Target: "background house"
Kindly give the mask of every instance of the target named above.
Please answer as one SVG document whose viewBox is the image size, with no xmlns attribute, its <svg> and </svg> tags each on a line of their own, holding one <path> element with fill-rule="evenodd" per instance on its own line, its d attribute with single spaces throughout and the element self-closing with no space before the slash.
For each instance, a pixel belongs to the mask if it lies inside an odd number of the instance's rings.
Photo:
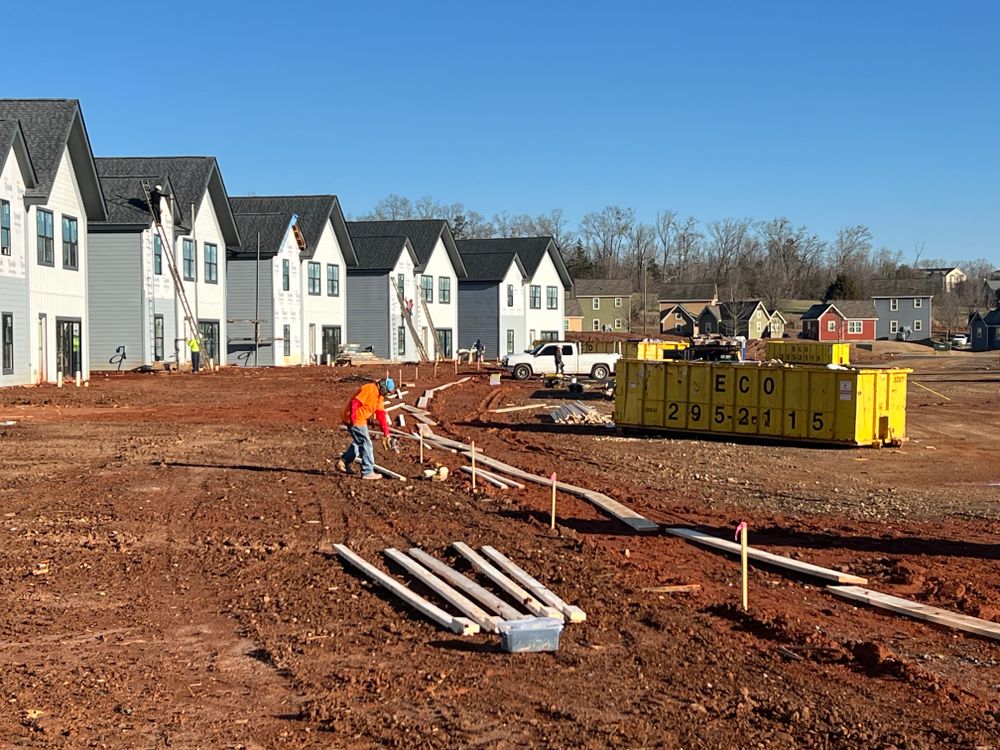
<svg viewBox="0 0 1000 750">
<path fill-rule="evenodd" d="M 931 339 L 933 315 L 932 306 L 933 296 L 939 287 L 939 282 L 931 278 L 901 279 L 877 280 L 872 281 L 874 303 L 878 317 L 876 324 L 876 338 L 881 339 L 923 341 Z"/>
<path fill-rule="evenodd" d="M 581 332 L 583 329 L 583 313 L 579 301 L 566 292 L 564 299 L 564 331 L 569 332 Z"/>
<path fill-rule="evenodd" d="M 672 283 L 662 285 L 657 292 L 657 296 L 661 317 L 664 310 L 679 304 L 696 317 L 708 305 L 715 305 L 719 302 L 717 285 L 713 283 Z"/>
<path fill-rule="evenodd" d="M 875 339 L 877 315 L 874 302 L 866 300 L 838 300 L 840 301 L 817 303 L 804 313 L 801 319 L 803 337 L 820 341 L 870 341 Z"/>
<path fill-rule="evenodd" d="M 457 244 L 465 265 L 467 276 L 458 283 L 459 301 L 462 311 L 462 338 L 459 342 L 459 348 L 471 349 L 478 339 L 485 347 L 484 356 L 493 359 L 506 354 L 523 351 L 527 345 L 525 338 L 525 312 L 523 288 L 527 274 L 516 252 L 497 249 L 492 240 L 460 240 Z"/>
<path fill-rule="evenodd" d="M 356 237 L 352 235 L 351 240 L 357 259 L 357 265 L 348 267 L 347 274 L 349 293 L 347 299 L 347 317 L 351 322 L 349 343 L 371 348 L 375 356 L 394 361 L 418 361 L 420 356 L 415 337 L 416 328 L 406 310 L 406 300 L 413 300 L 417 292 L 416 279 L 417 256 L 408 237 Z M 348 221 L 348 230 L 353 226 Z"/>
<path fill-rule="evenodd" d="M 699 333 L 698 318 L 680 303 L 660 308 L 660 316 L 659 329 L 661 334 L 672 334 L 691 337 Z"/>
<path fill-rule="evenodd" d="M 984 351 L 994 349 L 1000 349 L 1000 308 L 995 308 L 985 313 L 976 312 L 970 320 L 970 343 L 973 351 Z"/>
<path fill-rule="evenodd" d="M 988 306 L 991 307 L 1000 306 L 1000 272 L 992 272 L 991 277 L 984 280 L 984 296 Z"/>
<path fill-rule="evenodd" d="M 771 324 L 771 316 L 761 300 L 739 300 L 734 302 L 721 302 L 717 305 L 706 305 L 698 316 L 699 331 L 704 334 L 720 334 L 726 336 L 742 336 L 748 339 L 762 339 Z"/>
<path fill-rule="evenodd" d="M 633 292 L 631 279 L 577 279 L 574 284 L 574 296 L 578 300 L 583 316 L 583 329 L 587 331 L 630 331 Z"/>
<path fill-rule="evenodd" d="M 956 286 L 967 280 L 967 276 L 961 268 L 955 267 L 928 267 L 924 268 L 916 269 L 918 273 L 927 278 L 933 279 L 936 283 L 940 292 L 952 292 Z"/>
<path fill-rule="evenodd" d="M 530 347 L 537 340 L 557 341 L 561 338 L 564 325 L 564 300 L 566 291 L 573 291 L 574 284 L 564 263 L 560 249 L 552 236 L 537 236 L 493 241 L 509 243 L 508 248 L 516 251 L 527 275 L 524 287 L 526 348 Z"/>
</svg>

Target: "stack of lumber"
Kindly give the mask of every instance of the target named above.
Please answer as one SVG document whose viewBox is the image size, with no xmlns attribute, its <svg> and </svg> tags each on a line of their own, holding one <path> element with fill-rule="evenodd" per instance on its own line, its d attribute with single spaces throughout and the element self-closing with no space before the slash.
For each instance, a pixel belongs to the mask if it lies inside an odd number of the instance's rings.
<svg viewBox="0 0 1000 750">
<path fill-rule="evenodd" d="M 551 413 L 553 421 L 560 424 L 588 424 L 603 425 L 611 422 L 611 417 L 600 413 L 578 401 L 562 405 Z"/>
</svg>

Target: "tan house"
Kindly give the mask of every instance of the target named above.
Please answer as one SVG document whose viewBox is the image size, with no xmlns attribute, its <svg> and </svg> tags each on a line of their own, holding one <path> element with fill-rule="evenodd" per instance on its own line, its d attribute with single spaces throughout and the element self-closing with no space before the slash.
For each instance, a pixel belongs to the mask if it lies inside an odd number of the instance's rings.
<svg viewBox="0 0 1000 750">
<path fill-rule="evenodd" d="M 565 296 L 564 307 L 564 332 L 583 332 L 583 314 L 580 303 L 567 292 Z"/>
<path fill-rule="evenodd" d="M 631 279 L 577 279 L 574 283 L 574 291 L 583 315 L 582 327 L 584 331 L 612 331 L 622 332 L 630 330 L 630 322 L 633 291 Z"/>
<path fill-rule="evenodd" d="M 723 302 L 716 305 L 706 305 L 698 316 L 699 327 L 702 334 L 720 334 L 726 336 L 743 336 L 749 339 L 764 339 L 772 325 L 772 316 L 761 300 L 739 300 L 734 302 Z"/>
<path fill-rule="evenodd" d="M 698 317 L 681 304 L 673 304 L 665 309 L 661 307 L 660 313 L 659 328 L 661 334 L 672 334 L 691 337 L 698 334 Z"/>
<path fill-rule="evenodd" d="M 716 283 L 675 283 L 662 285 L 657 293 L 661 322 L 665 311 L 671 309 L 676 305 L 681 305 L 695 317 L 707 306 L 719 304 L 718 289 Z"/>
</svg>

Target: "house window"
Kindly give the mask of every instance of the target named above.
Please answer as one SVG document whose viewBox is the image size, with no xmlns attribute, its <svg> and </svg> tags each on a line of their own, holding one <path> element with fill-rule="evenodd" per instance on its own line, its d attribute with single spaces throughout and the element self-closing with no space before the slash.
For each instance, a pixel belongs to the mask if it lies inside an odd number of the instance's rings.
<svg viewBox="0 0 1000 750">
<path fill-rule="evenodd" d="M 158 234 L 153 236 L 153 265 L 154 274 L 158 275 L 162 275 L 162 242 L 160 237 Z"/>
<path fill-rule="evenodd" d="M 915 331 L 921 331 L 922 329 L 922 320 L 916 319 L 918 320 L 914 320 L 913 329 Z"/>
<path fill-rule="evenodd" d="M 287 259 L 282 259 L 282 291 L 290 291 L 290 261 Z"/>
<path fill-rule="evenodd" d="M 327 264 L 327 296 L 336 297 L 340 297 L 339 265 L 331 264 Z"/>
<path fill-rule="evenodd" d="M 683 331 L 683 324 L 676 324 L 675 327 L 675 334 L 681 334 Z"/>
<path fill-rule="evenodd" d="M 897 311 L 898 309 L 898 299 L 894 298 L 893 298 L 891 299 L 890 300 L 890 311 Z"/>
<path fill-rule="evenodd" d="M 600 308 L 600 300 L 597 296 L 592 299 L 592 309 L 595 310 L 599 310 Z"/>
<path fill-rule="evenodd" d="M 514 308 L 514 284 L 507 284 L 507 308 Z"/>
<path fill-rule="evenodd" d="M 675 312 L 674 314 L 675 320 L 679 321 L 683 321 L 683 316 L 679 313 Z"/>
<path fill-rule="evenodd" d="M 433 276 L 425 275 L 421 275 L 421 293 L 424 301 L 431 303 L 434 301 L 433 280 Z"/>
<path fill-rule="evenodd" d="M 0 338 L 2 338 L 2 346 L 0 346 L 0 359 L 2 359 L 2 374 L 13 374 L 13 348 L 14 344 L 13 323 L 13 313 L 5 312 L 0 315 Z"/>
<path fill-rule="evenodd" d="M 406 349 L 406 335 L 404 326 L 399 326 L 397 329 L 397 340 L 398 354 L 401 356 L 405 355 Z"/>
<path fill-rule="evenodd" d="M 205 243 L 204 250 L 205 278 L 206 283 L 218 284 L 218 256 L 217 245 L 210 243 Z"/>
<path fill-rule="evenodd" d="M 291 326 L 286 323 L 283 327 L 283 356 L 287 357 L 291 356 Z"/>
<path fill-rule="evenodd" d="M 622 299 L 621 297 L 618 297 L 614 298 L 614 305 L 617 309 L 622 307 Z"/>
<path fill-rule="evenodd" d="M 755 328 L 756 326 L 756 331 L 759 335 L 762 331 L 762 323 L 759 319 L 756 322 Z"/>
<path fill-rule="evenodd" d="M 547 309 L 552 310 L 558 309 L 558 288 L 554 286 L 546 286 L 547 302 Z"/>
<path fill-rule="evenodd" d="M 514 329 L 506 329 L 506 353 L 510 354 L 514 353 L 515 342 L 514 333 Z"/>
<path fill-rule="evenodd" d="M 65 216 L 62 219 L 62 262 L 63 268 L 74 270 L 78 270 L 78 226 L 77 219 Z"/>
<path fill-rule="evenodd" d="M 188 239 L 184 239 L 182 243 L 183 247 L 183 263 L 184 279 L 190 281 L 196 280 L 196 245 L 194 240 Z"/>
<path fill-rule="evenodd" d="M 12 254 L 11 235 L 11 214 L 10 203 L 5 200 L 0 200 L 0 255 L 10 256 Z"/>
<path fill-rule="evenodd" d="M 565 331 L 569 331 L 569 321 L 568 319 L 564 319 L 563 324 L 563 330 Z"/>
<path fill-rule="evenodd" d="M 592 330 L 595 331 L 600 331 L 600 321 L 597 319 L 593 319 L 592 324 Z"/>
<path fill-rule="evenodd" d="M 529 333 L 529 343 L 533 345 L 534 345 L 536 339 L 535 334 L 535 330 L 530 328 Z"/>
<path fill-rule="evenodd" d="M 218 358 L 220 338 L 220 325 L 218 321 L 198 321 L 199 329 L 203 344 L 202 351 L 202 357 L 218 362 Z"/>
<path fill-rule="evenodd" d="M 541 309 L 541 285 L 530 285 L 530 309 Z"/>
<path fill-rule="evenodd" d="M 848 334 L 857 335 L 862 334 L 863 330 L 863 326 L 862 321 L 858 320 L 849 320 L 847 324 L 847 330 Z"/>
<path fill-rule="evenodd" d="M 405 295 L 405 276 L 402 272 L 397 275 L 397 285 L 398 295 L 403 296 Z"/>
<path fill-rule="evenodd" d="M 541 331 L 541 341 L 559 341 L 559 331 Z"/>
<path fill-rule="evenodd" d="M 827 323 L 827 328 L 828 332 L 832 332 L 836 331 L 837 326 L 835 320 L 828 320 Z"/>
<path fill-rule="evenodd" d="M 614 325 L 615 329 L 621 329 L 623 326 L 622 319 L 620 318 L 616 318 L 614 322 Z"/>
<path fill-rule="evenodd" d="M 54 266 L 54 225 L 52 212 L 38 209 L 36 222 L 37 230 L 37 249 L 38 263 L 41 265 Z"/>
<path fill-rule="evenodd" d="M 450 277 L 439 277 L 439 285 L 438 289 L 439 293 L 439 303 L 444 304 L 450 304 L 451 281 Z"/>
<path fill-rule="evenodd" d="M 920 298 L 914 298 L 913 301 L 913 306 L 915 309 L 923 307 L 922 306 L 922 299 Z"/>
<path fill-rule="evenodd" d="M 164 357 L 164 315 L 154 315 L 154 357 L 155 361 L 163 361 Z"/>
<path fill-rule="evenodd" d="M 890 333 L 897 333 L 899 329 L 898 321 L 892 320 L 889 325 L 889 329 Z"/>
<path fill-rule="evenodd" d="M 309 262 L 307 270 L 308 278 L 308 294 L 312 296 L 317 296 L 321 294 L 321 264 L 317 262 Z"/>
</svg>

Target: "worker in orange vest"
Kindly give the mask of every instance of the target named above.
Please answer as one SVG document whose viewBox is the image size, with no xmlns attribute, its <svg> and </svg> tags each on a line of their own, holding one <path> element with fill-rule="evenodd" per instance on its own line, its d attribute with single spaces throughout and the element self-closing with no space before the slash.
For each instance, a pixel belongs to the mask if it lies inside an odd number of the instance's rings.
<svg viewBox="0 0 1000 750">
<path fill-rule="evenodd" d="M 385 408 L 384 399 L 395 390 L 395 382 L 390 378 L 385 378 L 373 383 L 369 383 L 361 387 L 342 411 L 342 420 L 353 440 L 337 463 L 337 469 L 343 473 L 353 473 L 351 468 L 356 458 L 360 455 L 362 479 L 379 480 L 383 477 L 374 471 L 373 447 L 368 428 L 368 421 L 373 417 L 378 421 L 384 435 L 383 444 L 388 446 L 390 437 L 389 421 Z"/>
</svg>

